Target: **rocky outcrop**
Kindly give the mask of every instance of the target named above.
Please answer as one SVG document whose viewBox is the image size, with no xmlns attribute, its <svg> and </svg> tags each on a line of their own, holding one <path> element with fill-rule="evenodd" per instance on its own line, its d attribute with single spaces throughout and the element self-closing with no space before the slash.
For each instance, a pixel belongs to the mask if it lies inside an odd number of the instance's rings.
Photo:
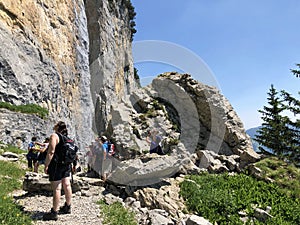
<svg viewBox="0 0 300 225">
<path fill-rule="evenodd" d="M 242 168 L 249 163 L 257 161 L 260 157 L 253 149 L 250 138 L 246 133 L 241 121 L 228 101 L 217 89 L 200 83 L 187 74 L 169 73 L 164 73 L 154 79 L 151 85 L 132 94 L 129 101 L 125 101 L 112 107 L 111 134 L 115 142 L 121 158 L 133 158 L 137 155 L 147 152 L 149 148 L 145 140 L 148 132 L 155 128 L 163 138 L 162 144 L 165 153 L 169 153 L 174 152 L 182 158 L 186 157 L 186 154 L 192 154 L 199 150 L 207 150 L 213 152 L 215 156 L 219 155 L 230 156 L 234 158 L 229 158 L 227 164 L 231 163 L 230 170 L 235 166 L 234 159 L 238 158 L 238 167 Z M 177 143 L 182 143 L 183 147 L 180 151 L 176 150 Z"/>
<path fill-rule="evenodd" d="M 187 211 L 184 201 L 179 194 L 180 189 L 179 184 L 185 179 L 182 177 L 173 178 L 167 179 L 162 184 L 157 187 L 147 187 L 139 189 L 133 192 L 133 195 L 136 200 L 140 201 L 142 206 L 152 209 L 158 208 L 164 210 L 174 217 L 180 218 L 184 217 L 184 211 Z"/>
<path fill-rule="evenodd" d="M 197 121 L 199 128 L 199 133 L 198 143 L 203 149 L 207 149 L 221 154 L 230 155 L 235 154 L 240 155 L 244 152 L 254 157 L 257 157 L 254 151 L 249 137 L 245 132 L 242 122 L 227 99 L 216 88 L 208 86 L 196 81 L 189 74 L 168 73 L 164 73 L 152 82 L 152 88 L 159 94 L 167 91 L 170 93 L 164 94 L 166 98 L 170 98 L 172 93 L 175 94 L 173 90 L 170 90 L 172 86 L 178 86 L 184 90 L 192 101 L 190 106 L 182 103 L 182 100 L 178 101 L 179 107 L 184 107 L 186 113 L 194 107 L 196 108 L 199 120 Z M 181 93 L 177 92 L 176 98 L 182 99 L 183 97 Z M 190 116 L 183 115 L 190 120 Z"/>
<path fill-rule="evenodd" d="M 182 163 L 180 159 L 176 156 L 160 156 L 156 154 L 146 154 L 145 156 L 139 157 L 135 159 L 126 160 L 118 164 L 112 172 L 109 178 L 109 180 L 119 184 L 135 186 L 145 186 L 151 184 L 157 183 L 161 181 L 165 178 L 171 177 L 172 176 L 179 171 L 179 169 Z"/>
<path fill-rule="evenodd" d="M 74 1 L 68 0 L 63 2 L 56 0 L 35 1 L 31 0 L 18 2 L 9 0 L 0 2 L 0 101 L 17 105 L 33 103 L 46 108 L 49 112 L 48 118 L 40 122 L 38 116 L 29 116 L 19 113 L 8 113 L 14 117 L 6 121 L 8 111 L 0 111 L 1 116 L 0 139 L 8 143 L 15 143 L 17 138 L 22 140 L 24 147 L 32 136 L 37 136 L 42 140 L 52 132 L 53 123 L 61 119 L 68 123 L 71 136 L 75 138 L 83 150 L 94 138 L 94 134 L 105 131 L 108 125 L 110 110 L 110 105 L 135 89 L 131 51 L 131 36 L 129 10 L 128 1 Z"/>
</svg>

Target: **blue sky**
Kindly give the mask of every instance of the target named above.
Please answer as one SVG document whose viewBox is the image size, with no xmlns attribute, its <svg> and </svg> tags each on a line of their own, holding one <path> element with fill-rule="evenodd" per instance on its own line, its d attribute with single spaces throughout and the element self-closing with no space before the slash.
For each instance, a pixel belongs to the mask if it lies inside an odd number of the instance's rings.
<svg viewBox="0 0 300 225">
<path fill-rule="evenodd" d="M 228 99 L 243 122 L 246 129 L 261 125 L 259 110 L 266 104 L 267 93 L 272 83 L 277 90 L 285 90 L 297 97 L 300 90 L 300 79 L 290 74 L 290 69 L 296 68 L 295 64 L 300 62 L 300 31 L 299 26 L 300 0 L 294 0 L 213 0 L 150 0 L 146 1 L 131 0 L 137 14 L 135 21 L 137 32 L 134 37 L 134 42 L 149 40 L 155 40 L 173 43 L 186 49 L 201 58 L 213 73 L 222 94 Z M 141 78 L 146 81 L 145 77 L 154 76 L 166 71 L 182 71 L 175 67 L 159 63 L 146 62 L 135 64 Z"/>
</svg>

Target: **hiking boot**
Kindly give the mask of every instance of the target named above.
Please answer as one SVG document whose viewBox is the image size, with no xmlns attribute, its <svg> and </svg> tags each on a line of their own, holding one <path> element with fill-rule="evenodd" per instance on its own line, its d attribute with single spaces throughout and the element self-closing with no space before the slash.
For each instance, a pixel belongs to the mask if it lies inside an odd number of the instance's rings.
<svg viewBox="0 0 300 225">
<path fill-rule="evenodd" d="M 64 206 L 60 207 L 59 212 L 61 214 L 70 214 L 71 212 L 71 205 L 67 205 L 67 203 L 65 203 Z"/>
<path fill-rule="evenodd" d="M 54 208 L 51 208 L 51 211 L 47 213 L 46 212 L 43 216 L 43 220 L 46 221 L 50 220 L 54 220 L 56 221 L 58 219 L 57 212 L 52 209 Z"/>
</svg>

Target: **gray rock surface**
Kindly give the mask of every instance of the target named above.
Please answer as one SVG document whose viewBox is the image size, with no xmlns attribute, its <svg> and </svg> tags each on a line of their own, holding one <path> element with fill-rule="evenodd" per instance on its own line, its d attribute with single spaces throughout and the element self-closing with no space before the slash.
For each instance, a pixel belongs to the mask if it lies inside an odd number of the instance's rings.
<svg viewBox="0 0 300 225">
<path fill-rule="evenodd" d="M 0 85 L 1 89 L 0 96 L 0 101 L 8 102 L 15 105 L 28 104 L 35 104 L 47 108 L 50 114 L 47 120 L 44 120 L 39 123 L 31 123 L 40 119 L 31 117 L 31 120 L 27 120 L 28 116 L 20 113 L 15 113 L 15 120 L 10 119 L 8 123 L 1 120 L 3 124 L 0 128 L 1 139 L 7 141 L 11 138 L 15 139 L 19 136 L 24 143 L 29 142 L 30 138 L 35 135 L 43 139 L 52 132 L 53 125 L 57 120 L 62 119 L 66 121 L 69 126 L 70 134 L 81 142 L 88 140 L 87 134 L 91 133 L 90 127 L 92 107 L 89 95 L 88 56 L 88 51 L 87 46 L 83 44 L 88 42 L 87 37 L 82 31 L 87 29 L 86 20 L 84 13 L 83 2 L 61 4 L 58 6 L 51 2 L 43 4 L 33 1 L 22 2 L 20 5 L 10 4 L 11 1 L 4 1 L 3 7 L 8 16 L 2 16 L 0 19 L 0 39 L 1 43 L 0 54 Z M 9 15 L 14 15 L 19 22 L 14 25 L 10 21 Z M 25 137 L 17 134 L 19 130 L 16 128 L 20 128 L 21 134 L 27 127 L 28 131 Z M 68 8 L 71 6 L 79 8 L 78 13 L 71 12 Z M 39 21 L 39 17 L 45 20 L 37 24 L 32 21 Z M 67 12 L 61 15 L 60 10 Z M 20 126 L 15 126 L 21 120 Z M 75 35 L 81 37 L 76 40 Z M 55 13 L 61 16 L 56 18 Z M 4 128 L 9 129 L 6 133 Z M 47 10 L 50 6 L 51 10 Z M 83 109 L 91 109 L 87 111 Z"/>
<path fill-rule="evenodd" d="M 124 97 L 128 93 L 134 91 L 136 84 L 133 73 L 133 63 L 131 53 L 131 32 L 129 26 L 129 13 L 125 2 L 69 0 L 63 2 L 55 1 L 24 1 L 14 5 L 12 0 L 1 2 L 0 29 L 0 101 L 6 102 L 16 105 L 33 103 L 46 108 L 50 114 L 47 119 L 42 120 L 36 116 L 30 116 L 20 113 L 9 113 L 5 110 L 0 110 L 0 139 L 8 143 L 15 143 L 17 138 L 22 141 L 23 148 L 27 148 L 27 144 L 32 136 L 37 136 L 41 141 L 52 132 L 53 124 L 58 120 L 64 120 L 68 125 L 70 136 L 77 140 L 82 152 L 90 144 L 96 134 L 106 131 L 109 123 L 110 115 L 110 105 Z"/>
<path fill-rule="evenodd" d="M 187 218 L 186 225 L 212 225 L 212 223 L 211 223 L 207 220 L 202 217 L 200 217 L 196 215 L 191 215 L 188 219 Z"/>
<path fill-rule="evenodd" d="M 176 147 L 180 142 L 184 147 L 185 154 L 192 154 L 196 151 L 206 149 L 217 154 L 228 156 L 234 155 L 239 157 L 238 167 L 243 168 L 249 163 L 257 161 L 260 157 L 253 149 L 250 138 L 246 133 L 241 121 L 226 98 L 215 88 L 200 83 L 193 79 L 190 75 L 174 73 L 165 73 L 154 79 L 150 86 L 139 90 L 130 96 L 130 101 L 126 101 L 112 106 L 111 129 L 111 135 L 115 142 L 121 158 L 131 158 L 149 151 L 149 144 L 147 147 L 146 136 L 149 131 L 156 129 L 163 140 L 165 153 L 177 152 L 181 155 Z M 233 171 L 237 165 L 236 159 L 231 158 L 226 158 L 226 165 Z M 202 157 L 202 165 L 207 168 L 204 161 L 205 159 L 209 165 L 211 159 Z"/>
</svg>

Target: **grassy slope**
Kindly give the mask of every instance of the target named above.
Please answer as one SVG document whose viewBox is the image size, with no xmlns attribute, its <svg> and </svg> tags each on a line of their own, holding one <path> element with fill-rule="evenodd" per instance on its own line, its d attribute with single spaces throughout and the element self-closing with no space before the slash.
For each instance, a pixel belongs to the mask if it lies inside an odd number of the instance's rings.
<svg viewBox="0 0 300 225">
<path fill-rule="evenodd" d="M 191 176 L 181 184 L 181 194 L 184 198 L 189 209 L 193 213 L 198 214 L 210 220 L 219 224 L 243 224 L 240 220 L 239 212 L 243 212 L 252 218 L 254 214 L 254 206 L 263 209 L 270 205 L 272 209 L 270 213 L 274 218 L 264 222 L 255 221 L 255 224 L 300 224 L 300 203 L 299 199 L 300 175 L 300 170 L 292 165 L 289 165 L 275 158 L 271 158 L 260 161 L 256 165 L 264 171 L 264 177 L 270 176 L 275 181 L 272 183 L 268 183 L 262 180 L 258 180 L 245 174 L 232 175 L 226 174 L 215 175 L 205 173 L 199 176 Z"/>
</svg>

